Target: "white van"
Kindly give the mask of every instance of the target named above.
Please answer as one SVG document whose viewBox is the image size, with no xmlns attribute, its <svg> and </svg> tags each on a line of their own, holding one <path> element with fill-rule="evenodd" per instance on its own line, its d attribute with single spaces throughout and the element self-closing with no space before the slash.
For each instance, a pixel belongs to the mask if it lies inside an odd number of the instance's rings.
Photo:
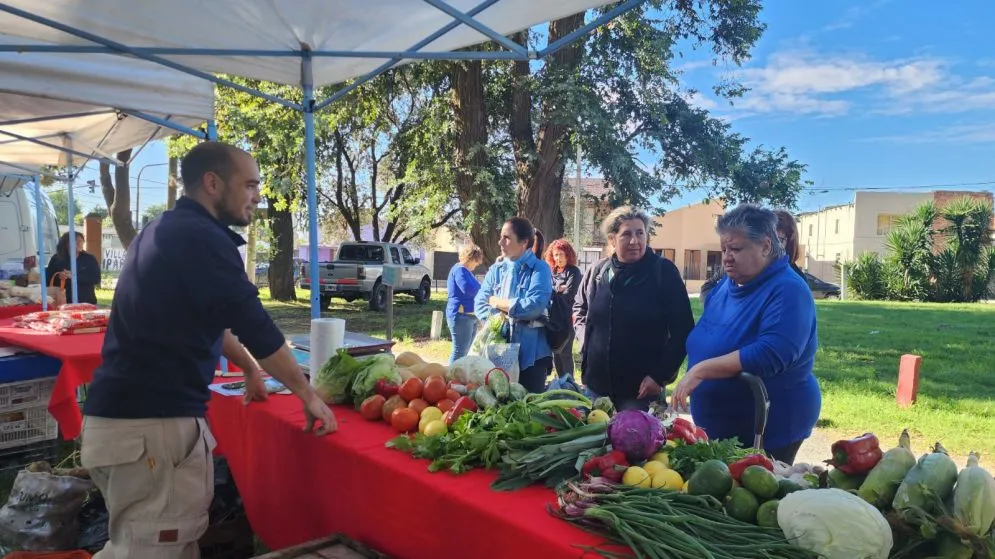
<svg viewBox="0 0 995 559">
<path fill-rule="evenodd" d="M 36 208 L 39 202 L 36 198 L 34 185 L 21 179 L 0 175 L 0 279 L 5 279 L 11 276 L 24 273 L 24 258 L 37 254 L 37 233 L 38 229 Z M 45 266 L 56 248 L 59 236 L 59 228 L 56 220 L 54 206 L 43 190 L 41 194 L 42 221 L 41 228 L 44 246 L 44 261 L 39 262 L 39 266 Z"/>
</svg>

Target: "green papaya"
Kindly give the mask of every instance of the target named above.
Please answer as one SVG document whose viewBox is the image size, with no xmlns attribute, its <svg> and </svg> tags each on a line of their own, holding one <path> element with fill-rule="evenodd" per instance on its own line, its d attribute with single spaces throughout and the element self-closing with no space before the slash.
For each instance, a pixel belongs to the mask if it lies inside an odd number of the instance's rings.
<svg viewBox="0 0 995 559">
<path fill-rule="evenodd" d="M 990 473 L 979 465 L 979 455 L 972 452 L 969 456 L 966 467 L 958 475 L 957 482 L 953 497 L 953 509 L 954 517 L 962 523 L 966 530 L 977 536 L 983 536 L 989 533 L 995 521 L 995 480 Z"/>
<path fill-rule="evenodd" d="M 869 503 L 880 509 L 885 509 L 891 506 L 901 483 L 909 472 L 916 464 L 916 459 L 910 448 L 910 440 L 907 428 L 900 436 L 898 446 L 887 451 L 877 465 L 870 471 L 858 490 L 858 495 Z"/>
</svg>

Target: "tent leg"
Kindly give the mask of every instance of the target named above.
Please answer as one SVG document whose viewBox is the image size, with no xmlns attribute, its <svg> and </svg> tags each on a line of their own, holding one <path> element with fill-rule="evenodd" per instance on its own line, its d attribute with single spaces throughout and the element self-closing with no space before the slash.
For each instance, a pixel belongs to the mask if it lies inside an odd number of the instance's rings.
<svg viewBox="0 0 995 559">
<path fill-rule="evenodd" d="M 44 226 L 44 217 L 41 186 L 40 185 L 40 175 L 34 175 L 34 184 L 36 219 L 36 241 L 37 265 L 39 269 L 40 275 L 42 306 L 43 311 L 48 311 L 48 306 L 47 285 L 45 255 L 44 236 L 43 232 Z"/>
<path fill-rule="evenodd" d="M 212 119 L 207 121 L 207 137 L 208 141 L 217 141 L 217 132 L 216 123 L 214 119 Z"/>
<path fill-rule="evenodd" d="M 305 146 L 309 239 L 309 267 L 311 319 L 321 317 L 320 298 L 320 284 L 318 276 L 318 221 L 316 183 L 316 167 L 314 113 L 315 108 L 311 59 L 310 53 L 306 50 L 302 59 L 303 116 L 305 127 Z"/>
<path fill-rule="evenodd" d="M 72 293 L 72 301 L 67 301 L 73 303 L 78 303 L 78 288 L 76 246 L 75 214 L 74 185 L 74 178 L 73 157 L 70 151 L 66 152 L 67 163 L 66 167 L 68 200 L 69 245 L 68 249 L 69 253 Z M 72 146 L 71 138 L 67 136 L 65 142 L 67 149 L 71 150 Z"/>
</svg>

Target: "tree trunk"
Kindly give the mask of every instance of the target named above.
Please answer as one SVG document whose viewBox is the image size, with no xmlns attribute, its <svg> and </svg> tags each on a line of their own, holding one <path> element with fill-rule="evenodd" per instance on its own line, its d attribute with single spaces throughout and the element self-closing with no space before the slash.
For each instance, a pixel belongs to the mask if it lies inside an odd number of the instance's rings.
<svg viewBox="0 0 995 559">
<path fill-rule="evenodd" d="M 177 196 L 178 166 L 178 160 L 175 156 L 168 159 L 168 173 L 167 186 L 166 209 L 169 210 L 174 209 Z"/>
<path fill-rule="evenodd" d="M 99 172 L 102 192 L 115 230 L 123 247 L 127 250 L 137 234 L 133 221 L 132 210 L 130 204 L 130 170 L 128 165 L 120 166 L 115 166 L 113 180 L 110 171 L 110 165 L 102 162 L 99 166 Z M 115 154 L 119 161 L 130 161 L 132 150 L 128 149 Z"/>
<path fill-rule="evenodd" d="M 290 208 L 276 209 L 276 200 L 267 198 L 267 203 L 269 210 L 269 219 L 272 241 L 271 258 L 268 276 L 272 298 L 281 301 L 296 301 L 296 295 L 293 271 L 294 243 L 293 220 Z"/>
<path fill-rule="evenodd" d="M 451 102 L 453 106 L 456 126 L 456 144 L 454 156 L 456 167 L 456 191 L 461 205 L 466 213 L 475 216 L 470 229 L 471 238 L 482 249 L 486 263 L 494 262 L 499 253 L 498 241 L 500 217 L 493 215 L 494 205 L 492 198 L 494 185 L 478 182 L 477 177 L 483 176 L 488 163 L 485 147 L 487 143 L 487 124 L 482 67 L 481 61 L 471 61 L 451 64 L 451 81 L 454 87 Z"/>
<path fill-rule="evenodd" d="M 548 242 L 562 237 L 564 224 L 561 206 L 564 168 L 563 145 L 573 124 L 551 120 L 551 115 L 556 112 L 552 106 L 543 106 L 538 139 L 534 138 L 531 124 L 533 105 L 531 97 L 526 86 L 529 73 L 528 63 L 516 62 L 513 71 L 518 87 L 513 87 L 511 126 L 512 141 L 515 147 L 516 167 L 516 176 L 518 183 L 518 214 L 528 219 L 543 232 Z M 583 41 L 578 41 L 554 54 L 549 62 L 549 72 L 566 80 L 575 75 L 583 57 Z M 551 22 L 549 29 L 549 42 L 556 41 L 582 26 L 584 22 L 584 12 Z M 562 99 L 545 99 L 543 104 L 563 102 Z"/>
</svg>

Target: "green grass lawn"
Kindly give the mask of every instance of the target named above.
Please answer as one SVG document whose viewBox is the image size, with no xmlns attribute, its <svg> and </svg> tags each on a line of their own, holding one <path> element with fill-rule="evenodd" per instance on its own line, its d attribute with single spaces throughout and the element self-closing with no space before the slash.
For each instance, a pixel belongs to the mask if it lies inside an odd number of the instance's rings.
<svg viewBox="0 0 995 559">
<path fill-rule="evenodd" d="M 963 456 L 974 449 L 983 453 L 988 464 L 995 455 L 995 345 L 995 305 L 980 304 L 970 305 L 822 301 L 817 302 L 820 345 L 814 368 L 823 390 L 823 406 L 819 427 L 828 437 L 851 436 L 872 431 L 890 448 L 903 428 L 909 428 L 917 455 L 938 440 L 953 454 Z M 436 293 L 427 305 L 416 305 L 411 297 L 400 296 L 396 299 L 394 332 L 398 350 L 414 350 L 427 359 L 445 363 L 450 350 L 448 333 L 444 327 L 442 340 L 429 341 L 431 311 L 444 309 L 444 294 Z M 349 330 L 382 337 L 386 330 L 386 314 L 368 311 L 364 302 L 335 301 L 325 315 L 346 318 Z M 923 357 L 918 403 L 906 411 L 894 405 L 899 359 L 904 353 L 913 353 Z M 264 304 L 287 334 L 308 331 L 309 317 L 307 293 L 299 290 L 299 303 L 283 303 L 270 300 L 264 290 Z M 702 311 L 697 299 L 692 300 L 696 317 Z M 109 302 L 109 293 L 101 292 L 102 302 Z"/>
</svg>

